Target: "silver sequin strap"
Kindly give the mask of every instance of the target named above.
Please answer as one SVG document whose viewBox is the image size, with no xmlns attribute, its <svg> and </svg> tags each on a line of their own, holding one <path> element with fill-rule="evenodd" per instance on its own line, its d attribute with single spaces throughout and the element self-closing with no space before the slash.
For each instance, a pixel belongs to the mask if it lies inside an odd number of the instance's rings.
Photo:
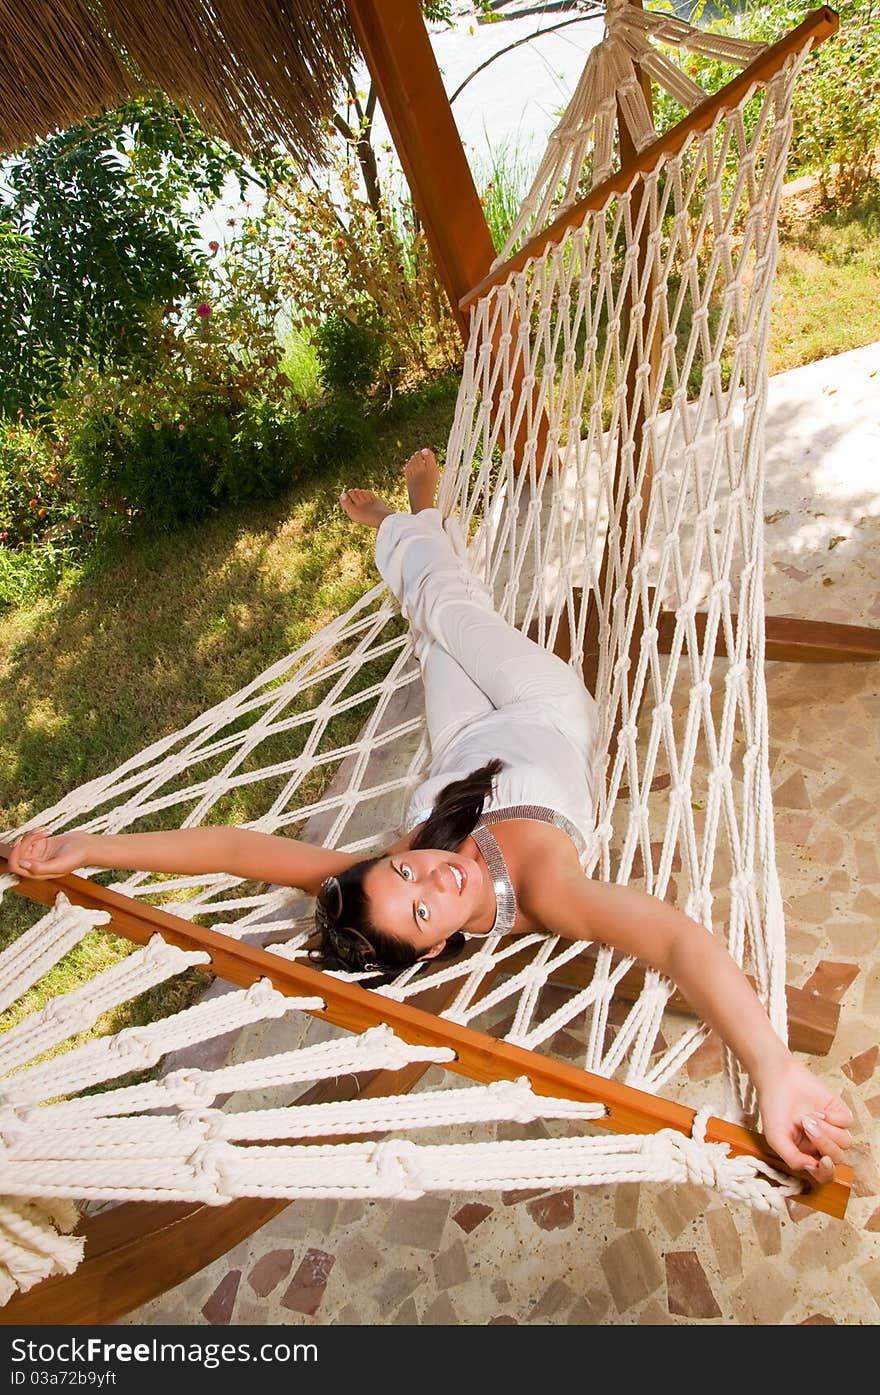
<svg viewBox="0 0 880 1395">
<path fill-rule="evenodd" d="M 481 822 L 473 830 L 471 835 L 478 847 L 484 859 L 492 881 L 496 899 L 496 917 L 490 933 L 500 932 L 507 933 L 513 929 L 517 908 L 515 894 L 504 858 L 493 834 Z"/>
<path fill-rule="evenodd" d="M 481 815 L 481 822 L 486 825 L 512 820 L 532 820 L 551 824 L 563 831 L 570 837 L 581 857 L 586 850 L 586 843 L 583 835 L 574 823 L 559 811 L 549 807 L 532 804 L 520 804 L 491 810 Z"/>
</svg>

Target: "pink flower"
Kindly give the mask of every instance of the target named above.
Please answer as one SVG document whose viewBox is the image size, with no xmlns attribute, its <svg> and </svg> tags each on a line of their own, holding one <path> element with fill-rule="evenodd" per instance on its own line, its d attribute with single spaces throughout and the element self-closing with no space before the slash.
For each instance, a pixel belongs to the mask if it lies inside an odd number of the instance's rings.
<svg viewBox="0 0 880 1395">
<path fill-rule="evenodd" d="M 212 314 L 212 307 L 208 304 L 202 301 L 196 308 L 196 312 L 199 317 L 204 319 Z"/>
<path fill-rule="evenodd" d="M 219 251 L 220 245 L 218 241 L 212 239 L 208 245 L 211 252 L 215 253 Z"/>
</svg>

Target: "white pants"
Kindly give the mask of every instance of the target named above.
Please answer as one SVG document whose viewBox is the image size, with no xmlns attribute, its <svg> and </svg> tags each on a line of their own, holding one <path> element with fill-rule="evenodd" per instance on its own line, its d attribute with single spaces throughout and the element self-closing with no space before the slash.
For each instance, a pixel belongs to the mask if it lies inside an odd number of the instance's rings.
<svg viewBox="0 0 880 1395">
<path fill-rule="evenodd" d="M 466 776 L 495 756 L 505 763 L 487 810 L 525 803 L 545 805 L 565 815 L 587 840 L 592 830 L 592 783 L 597 706 L 573 668 L 507 623 L 495 610 L 487 586 L 468 568 L 464 541 L 456 520 L 443 521 L 438 509 L 412 514 L 396 513 L 383 519 L 376 538 L 376 564 L 409 622 L 422 672 L 431 754 L 430 776 L 413 795 L 406 822 L 409 828 L 426 818 L 439 792 L 453 780 Z"/>
</svg>

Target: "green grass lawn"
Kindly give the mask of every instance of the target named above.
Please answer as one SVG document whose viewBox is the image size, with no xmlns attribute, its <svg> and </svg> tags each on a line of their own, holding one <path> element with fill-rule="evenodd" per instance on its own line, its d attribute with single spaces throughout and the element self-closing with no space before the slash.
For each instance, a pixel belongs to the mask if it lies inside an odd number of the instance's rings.
<svg viewBox="0 0 880 1395">
<path fill-rule="evenodd" d="M 83 782 L 108 771 L 159 737 L 177 730 L 306 641 L 313 632 L 344 611 L 378 578 L 372 556 L 373 531 L 353 526 L 337 503 L 342 488 L 364 482 L 404 508 L 403 460 L 426 443 L 444 450 L 454 409 L 457 381 L 444 381 L 400 402 L 386 413 L 369 450 L 354 470 L 332 470 L 273 502 L 231 511 L 171 536 L 133 541 L 49 598 L 0 614 L 0 826 L 12 830 Z M 130 943 L 100 932 L 91 934 L 0 1020 L 6 1028 L 53 996 L 66 991 L 130 952 Z M 103 1017 L 88 1036 L 148 1022 L 187 1005 L 206 977 L 194 970 Z M 10 893 L 0 919 L 0 948 L 12 941 L 44 911 Z M 241 822 L 261 811 L 260 786 L 245 786 L 235 814 Z"/>
</svg>

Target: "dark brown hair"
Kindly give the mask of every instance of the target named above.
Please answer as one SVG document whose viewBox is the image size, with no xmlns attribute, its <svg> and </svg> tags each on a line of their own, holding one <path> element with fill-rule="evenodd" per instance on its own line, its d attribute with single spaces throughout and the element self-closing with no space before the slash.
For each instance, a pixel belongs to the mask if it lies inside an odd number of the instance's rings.
<svg viewBox="0 0 880 1395">
<path fill-rule="evenodd" d="M 364 887 L 365 876 L 380 859 L 373 856 L 355 864 L 335 878 L 332 898 L 322 887 L 316 910 L 316 927 L 320 940 L 310 951 L 310 957 L 323 968 L 358 972 L 378 970 L 388 978 L 416 962 L 419 956 L 414 946 L 377 928 L 373 920 L 369 899 Z M 504 766 L 502 761 L 494 759 L 467 776 L 451 783 L 441 791 L 426 821 L 412 844 L 413 850 L 434 848 L 446 851 L 456 851 L 476 826 L 492 790 L 494 778 Z M 451 935 L 435 960 L 442 960 L 458 955 L 465 944 L 464 932 L 458 931 Z"/>
</svg>

